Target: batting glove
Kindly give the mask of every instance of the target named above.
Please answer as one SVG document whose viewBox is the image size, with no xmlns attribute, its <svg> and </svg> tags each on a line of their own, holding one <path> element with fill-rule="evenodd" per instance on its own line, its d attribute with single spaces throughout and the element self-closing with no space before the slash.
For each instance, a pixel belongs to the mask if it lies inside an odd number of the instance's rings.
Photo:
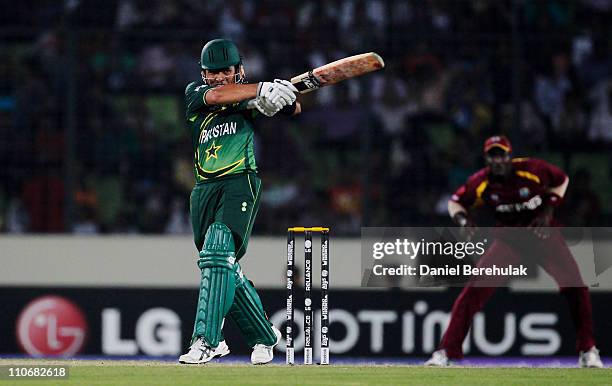
<svg viewBox="0 0 612 386">
<path fill-rule="evenodd" d="M 250 100 L 247 104 L 247 109 L 256 109 L 264 115 L 268 117 L 272 117 L 281 110 L 277 105 L 269 102 L 266 98 L 262 97 L 258 97 Z"/>
<path fill-rule="evenodd" d="M 286 104 L 288 105 L 292 105 L 294 101 L 295 103 L 297 97 L 296 94 L 298 91 L 297 89 L 290 81 L 281 79 L 276 79 L 275 78 L 274 83 L 282 85 L 285 87 L 284 91 L 286 96 L 287 94 L 290 98 L 290 102 Z"/>
<path fill-rule="evenodd" d="M 287 81 L 278 79 L 273 82 L 261 82 L 259 83 L 257 95 L 264 98 L 269 102 L 281 108 L 292 103 L 296 100 L 296 95 L 297 89 Z"/>
</svg>

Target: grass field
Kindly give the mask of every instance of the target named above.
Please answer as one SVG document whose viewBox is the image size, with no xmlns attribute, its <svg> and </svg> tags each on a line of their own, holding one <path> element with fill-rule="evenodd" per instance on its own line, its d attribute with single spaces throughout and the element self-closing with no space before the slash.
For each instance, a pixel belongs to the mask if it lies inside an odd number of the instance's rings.
<svg viewBox="0 0 612 386">
<path fill-rule="evenodd" d="M 301 366 L 289 367 L 282 365 L 258 366 L 227 364 L 211 364 L 199 366 L 181 366 L 169 362 L 139 361 L 29 361 L 10 362 L 3 360 L 0 365 L 47 365 L 52 364 L 69 366 L 69 379 L 51 381 L 35 380 L 31 381 L 25 380 L 14 382 L 0 381 L 0 384 L 37 385 L 45 384 L 90 385 L 173 385 L 171 386 L 200 384 L 213 385 L 421 385 L 564 385 L 612 385 L 612 369 L 525 368 L 428 368 L 413 366 L 317 366 L 307 367 Z"/>
</svg>

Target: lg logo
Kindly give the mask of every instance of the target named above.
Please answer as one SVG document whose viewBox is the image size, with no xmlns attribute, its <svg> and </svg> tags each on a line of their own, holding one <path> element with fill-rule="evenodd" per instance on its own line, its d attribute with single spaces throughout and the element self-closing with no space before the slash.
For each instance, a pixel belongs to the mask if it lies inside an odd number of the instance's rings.
<svg viewBox="0 0 612 386">
<path fill-rule="evenodd" d="M 147 355 L 156 356 L 179 354 L 181 349 L 181 321 L 178 315 L 172 310 L 160 307 L 147 310 L 138 318 L 134 329 L 129 332 L 135 335 L 135 339 L 126 339 L 121 329 L 121 310 L 114 308 L 107 308 L 102 311 L 102 350 L 105 355 L 136 355 L 140 351 Z"/>
<path fill-rule="evenodd" d="M 87 333 L 87 322 L 81 311 L 76 305 L 64 298 L 57 296 L 43 296 L 31 302 L 24 308 L 17 321 L 17 339 L 19 344 L 25 352 L 33 356 L 72 356 L 80 352 L 83 347 Z"/>
</svg>

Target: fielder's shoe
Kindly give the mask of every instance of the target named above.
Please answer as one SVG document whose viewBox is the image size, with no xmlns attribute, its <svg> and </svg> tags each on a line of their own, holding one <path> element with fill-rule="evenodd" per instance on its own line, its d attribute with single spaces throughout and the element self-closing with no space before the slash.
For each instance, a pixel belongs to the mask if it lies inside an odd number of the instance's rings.
<svg viewBox="0 0 612 386">
<path fill-rule="evenodd" d="M 429 366 L 444 367 L 450 366 L 451 364 L 448 358 L 444 349 L 434 351 L 431 358 L 424 363 L 425 366 Z"/>
<path fill-rule="evenodd" d="M 585 352 L 580 352 L 579 357 L 579 367 L 584 368 L 603 368 L 603 364 L 600 357 L 598 349 L 594 345 L 591 349 Z"/>
<path fill-rule="evenodd" d="M 259 365 L 266 364 L 272 361 L 273 357 L 273 350 L 275 346 L 279 343 L 282 335 L 280 331 L 274 326 L 272 326 L 273 331 L 277 338 L 275 343 L 271 346 L 267 346 L 262 344 L 256 344 L 253 348 L 251 356 L 251 363 L 254 365 Z"/>
<path fill-rule="evenodd" d="M 203 339 L 199 338 L 190 346 L 190 349 L 188 353 L 180 356 L 179 359 L 179 363 L 184 364 L 201 364 L 206 363 L 219 356 L 224 356 L 222 355 L 217 355 L 217 350 L 213 349 L 207 345 Z M 223 343 L 228 354 L 229 350 L 224 341 Z"/>
</svg>

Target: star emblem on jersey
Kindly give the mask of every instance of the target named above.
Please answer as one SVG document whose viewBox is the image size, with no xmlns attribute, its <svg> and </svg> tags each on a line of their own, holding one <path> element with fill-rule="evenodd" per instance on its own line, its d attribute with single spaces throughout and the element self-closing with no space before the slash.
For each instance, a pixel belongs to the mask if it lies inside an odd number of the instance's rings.
<svg viewBox="0 0 612 386">
<path fill-rule="evenodd" d="M 215 145 L 215 144 L 214 140 L 213 142 L 209 148 L 205 150 L 206 154 L 206 161 L 207 161 L 211 158 L 212 158 L 218 159 L 217 152 L 221 149 L 222 145 Z"/>
</svg>

